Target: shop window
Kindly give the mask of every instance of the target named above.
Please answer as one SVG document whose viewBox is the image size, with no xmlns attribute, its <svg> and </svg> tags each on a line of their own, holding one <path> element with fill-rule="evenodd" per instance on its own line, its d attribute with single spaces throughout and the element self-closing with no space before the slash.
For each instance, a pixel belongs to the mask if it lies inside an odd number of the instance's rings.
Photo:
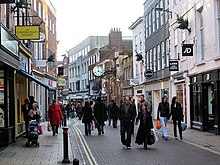
<svg viewBox="0 0 220 165">
<path fill-rule="evenodd" d="M 198 84 L 194 85 L 193 86 L 193 104 L 192 102 L 193 106 L 193 121 L 201 122 L 201 118 L 202 114 L 201 108 L 200 104 L 201 106 L 201 92 L 200 85 Z"/>
</svg>

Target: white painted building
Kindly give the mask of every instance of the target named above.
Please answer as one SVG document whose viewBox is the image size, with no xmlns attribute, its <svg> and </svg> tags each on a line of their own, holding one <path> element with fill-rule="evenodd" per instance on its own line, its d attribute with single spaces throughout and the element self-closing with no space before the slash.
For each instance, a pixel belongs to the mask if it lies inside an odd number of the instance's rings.
<svg viewBox="0 0 220 165">
<path fill-rule="evenodd" d="M 188 126 L 205 131 L 210 131 L 219 134 L 220 120 L 219 103 L 215 100 L 220 100 L 220 27 L 220 0 L 215 0 L 211 1 L 207 0 L 200 0 L 180 1 L 172 0 L 169 8 L 172 13 L 172 19 L 170 19 L 170 47 L 171 53 L 170 58 L 179 60 L 179 71 L 171 72 L 171 91 L 172 96 L 177 95 L 182 103 L 186 121 Z M 185 20 L 188 19 L 189 24 L 188 28 L 190 28 L 191 32 L 177 28 L 179 24 L 177 22 L 175 13 L 184 18 Z M 182 46 L 186 44 L 193 44 L 193 56 L 183 56 Z"/>
<path fill-rule="evenodd" d="M 145 49 L 144 30 L 144 19 L 141 15 L 129 28 L 131 31 L 132 29 L 133 37 L 133 77 L 134 87 L 133 85 L 134 93 L 134 98 L 136 103 L 138 102 L 139 98 L 140 95 L 143 94 L 145 95 L 145 85 L 143 84 L 146 80 L 144 76 L 145 68 L 146 68 L 145 61 Z M 137 61 L 137 54 L 141 55 L 143 60 Z"/>
</svg>

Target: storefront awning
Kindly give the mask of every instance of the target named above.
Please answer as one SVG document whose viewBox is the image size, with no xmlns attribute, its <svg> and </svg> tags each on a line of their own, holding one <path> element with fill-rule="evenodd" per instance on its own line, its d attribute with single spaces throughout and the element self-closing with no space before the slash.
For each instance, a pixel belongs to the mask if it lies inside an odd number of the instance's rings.
<svg viewBox="0 0 220 165">
<path fill-rule="evenodd" d="M 56 88 L 51 86 L 44 82 L 38 79 L 33 76 L 22 70 L 20 70 L 19 73 L 24 76 L 30 79 L 31 80 L 32 80 L 41 85 L 49 90 L 54 91 L 56 90 Z"/>
</svg>

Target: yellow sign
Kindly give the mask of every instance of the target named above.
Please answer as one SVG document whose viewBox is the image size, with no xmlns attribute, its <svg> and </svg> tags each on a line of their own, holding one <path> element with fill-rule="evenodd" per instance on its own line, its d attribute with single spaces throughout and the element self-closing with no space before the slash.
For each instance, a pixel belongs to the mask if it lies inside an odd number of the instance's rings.
<svg viewBox="0 0 220 165">
<path fill-rule="evenodd" d="M 64 80 L 66 79 L 59 79 L 58 82 L 58 87 L 65 86 L 66 81 Z"/>
<path fill-rule="evenodd" d="M 40 38 L 40 27 L 38 26 L 16 26 L 16 34 L 19 39 L 24 40 L 39 40 Z"/>
</svg>

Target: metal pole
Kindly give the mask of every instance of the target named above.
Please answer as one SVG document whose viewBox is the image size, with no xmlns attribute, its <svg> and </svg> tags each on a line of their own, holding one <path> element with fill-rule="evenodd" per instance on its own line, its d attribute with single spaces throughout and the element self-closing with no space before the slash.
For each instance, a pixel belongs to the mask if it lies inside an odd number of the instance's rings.
<svg viewBox="0 0 220 165">
<path fill-rule="evenodd" d="M 64 127 L 62 128 L 63 130 L 63 146 L 64 156 L 62 162 L 63 163 L 70 163 L 70 161 L 68 157 L 68 127 Z"/>
</svg>

